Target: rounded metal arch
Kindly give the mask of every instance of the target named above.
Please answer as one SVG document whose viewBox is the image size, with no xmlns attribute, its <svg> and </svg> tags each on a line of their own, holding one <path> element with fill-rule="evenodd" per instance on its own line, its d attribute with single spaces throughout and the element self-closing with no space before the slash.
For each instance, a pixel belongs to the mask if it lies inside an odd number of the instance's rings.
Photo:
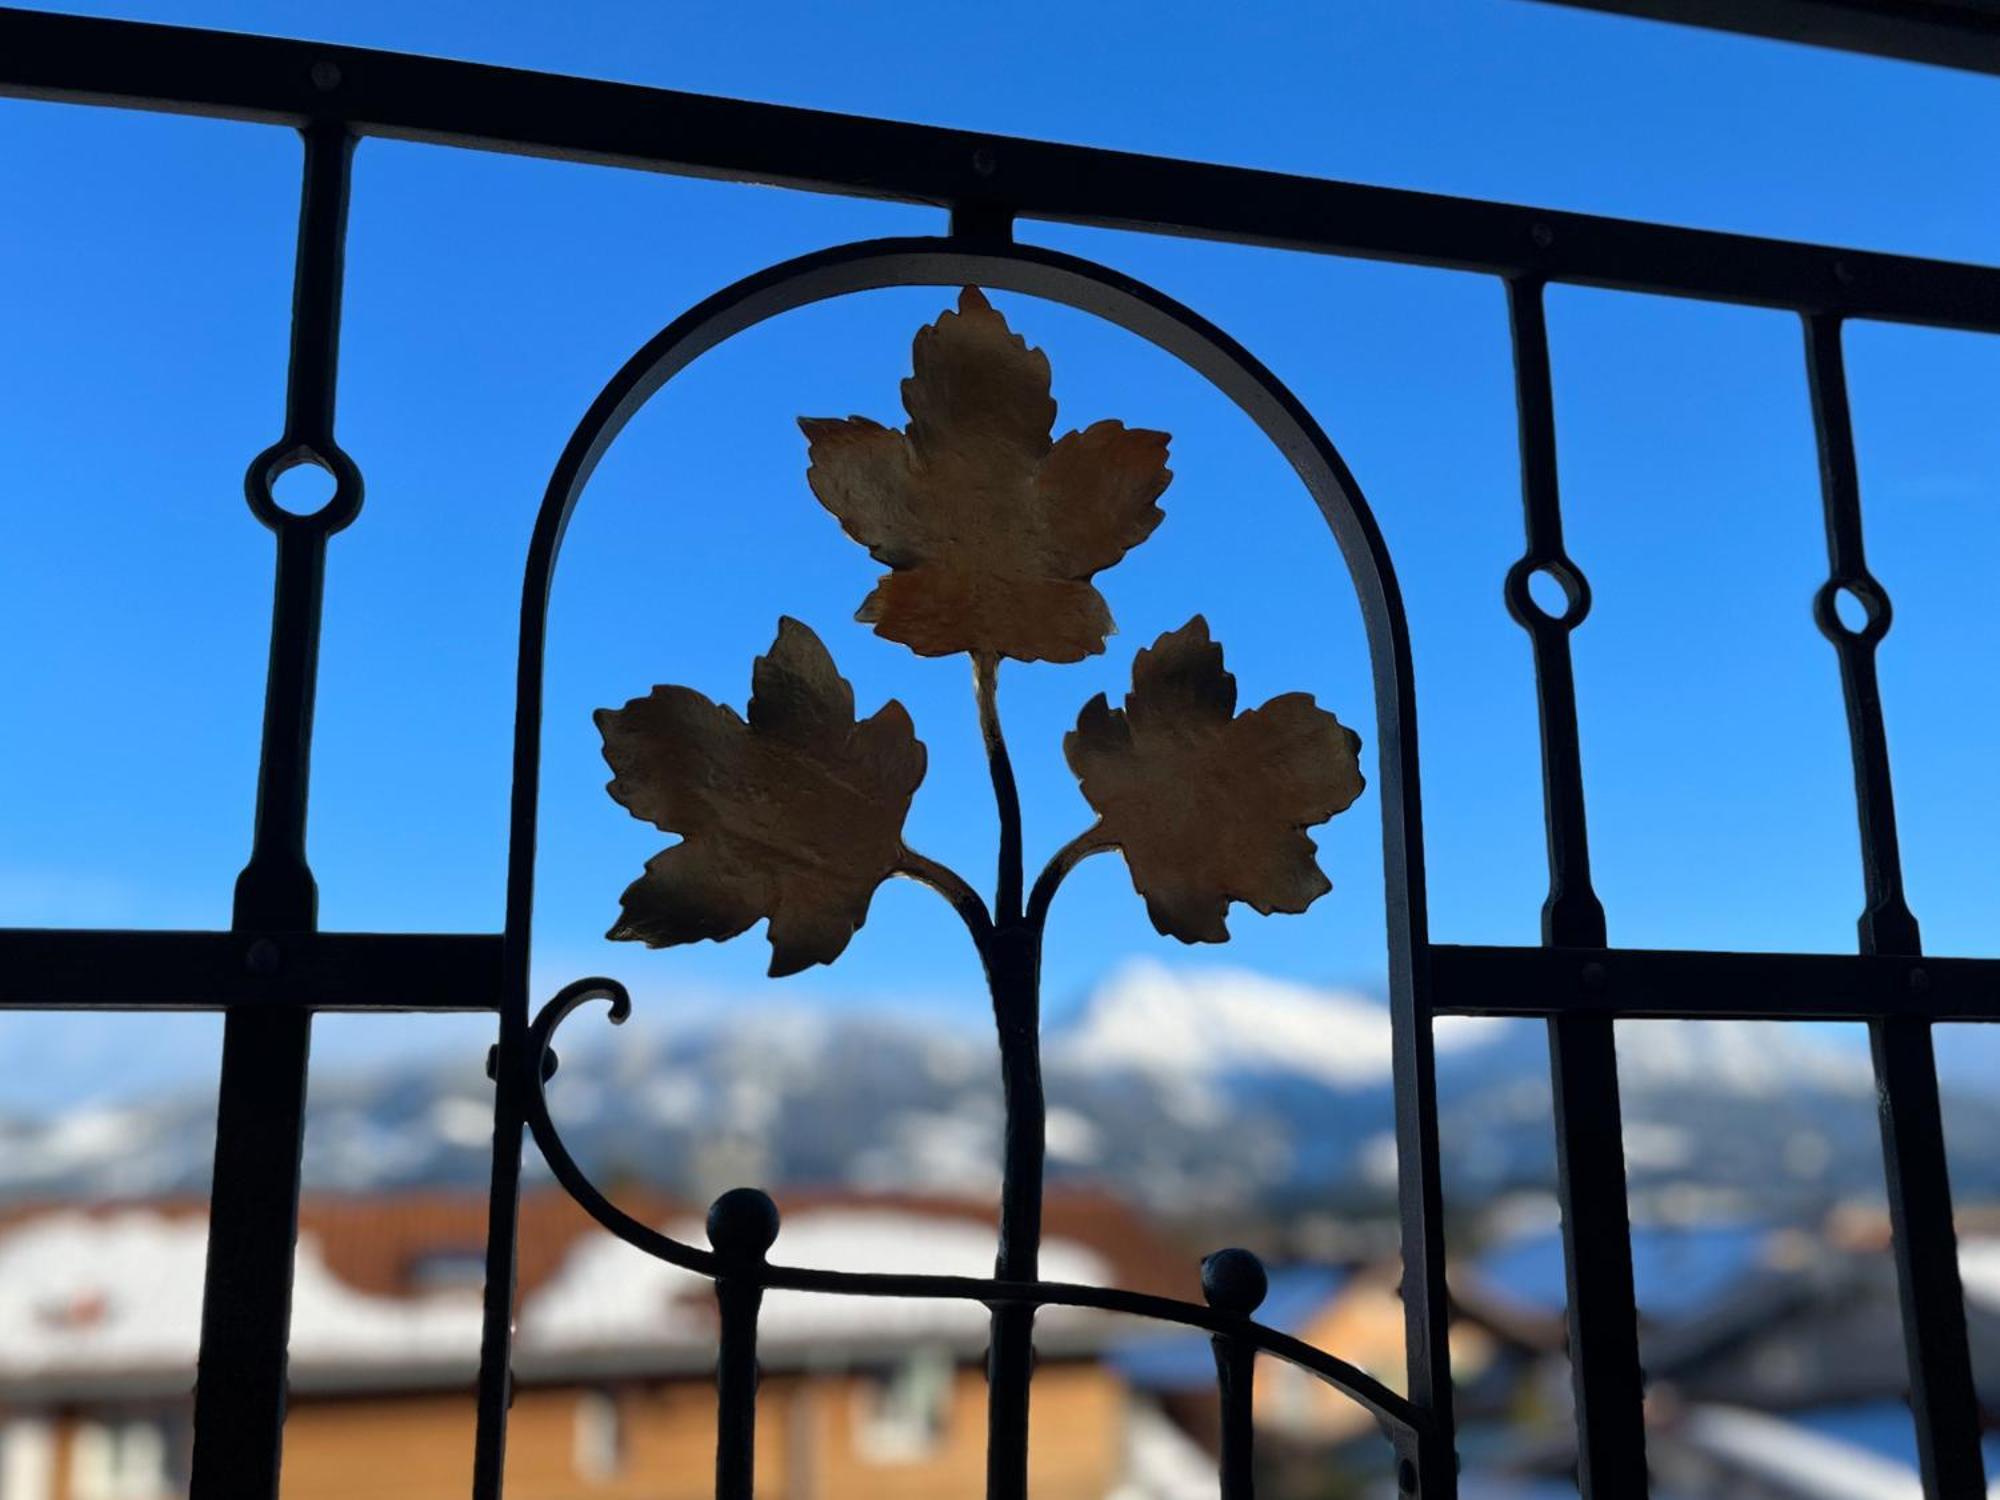
<svg viewBox="0 0 2000 1500">
<path fill-rule="evenodd" d="M 1056 251 L 983 238 L 896 238 L 853 243 L 805 255 L 750 275 L 691 308 L 647 342 L 604 387 L 575 429 L 549 480 L 536 520 L 523 586 L 506 907 L 506 991 L 502 996 L 494 1194 L 511 1222 L 523 1120 L 546 1123 L 539 1070 L 552 1025 L 529 1028 L 529 985 L 547 619 L 553 577 L 567 525 L 596 466 L 632 417 L 671 379 L 725 340 L 788 311 L 853 293 L 897 287 L 978 285 L 1042 298 L 1102 317 L 1176 357 L 1234 402 L 1283 453 L 1330 525 L 1362 607 L 1376 702 L 1379 795 L 1382 807 L 1410 1376 L 1406 1401 L 1323 1353 L 1260 1328 L 1262 1346 L 1341 1385 L 1426 1448 L 1449 1442 L 1449 1379 L 1444 1340 L 1445 1303 L 1413 672 L 1407 620 L 1386 544 L 1354 478 L 1331 441 L 1288 388 L 1226 333 L 1162 292 L 1106 267 Z M 584 1205 L 622 1237 L 635 1225 L 592 1190 Z M 489 1280 L 488 1338 L 512 1313 Z M 706 1253 L 674 1242 L 651 1247 L 671 1259 L 706 1261 Z M 562 1014 L 603 982 L 588 981 L 564 991 Z M 1199 1322 L 1209 1311 L 1189 1305 L 1175 1320 Z M 1005 1301 L 1022 1291 L 980 1283 Z M 932 1295 L 978 1295 L 971 1283 Z"/>
</svg>

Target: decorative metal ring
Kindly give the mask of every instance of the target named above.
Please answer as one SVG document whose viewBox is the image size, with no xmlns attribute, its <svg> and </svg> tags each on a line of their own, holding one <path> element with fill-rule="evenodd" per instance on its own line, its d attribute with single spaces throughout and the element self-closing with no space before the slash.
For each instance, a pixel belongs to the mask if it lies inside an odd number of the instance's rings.
<svg viewBox="0 0 2000 1500">
<path fill-rule="evenodd" d="M 1893 619 L 1893 611 L 1887 594 L 1873 577 L 1865 574 L 1848 578 L 1829 578 L 1815 593 L 1813 607 L 1814 622 L 1826 638 L 1836 644 L 1852 641 L 1873 646 L 1885 637 Z M 1864 624 L 1858 628 L 1851 627 L 1839 616 L 1838 605 L 1843 594 L 1854 598 L 1865 611 Z"/>
<path fill-rule="evenodd" d="M 1584 621 L 1591 609 L 1592 597 L 1587 579 L 1567 557 L 1559 555 L 1552 558 L 1523 557 L 1511 566 L 1504 581 L 1504 595 L 1510 616 L 1525 628 L 1533 629 L 1538 625 L 1552 625 L 1566 632 L 1572 631 Z M 1536 574 L 1544 574 L 1554 580 L 1565 594 L 1565 605 L 1561 613 L 1552 613 L 1533 597 L 1530 585 Z"/>
<path fill-rule="evenodd" d="M 330 535 L 348 526 L 360 512 L 365 489 L 359 467 L 337 443 L 303 440 L 287 435 L 257 455 L 251 462 L 245 474 L 246 499 L 254 516 L 275 533 L 291 528 L 303 528 Z M 303 466 L 319 467 L 335 480 L 334 494 L 311 512 L 293 512 L 277 502 L 274 485 L 283 474 Z"/>
</svg>

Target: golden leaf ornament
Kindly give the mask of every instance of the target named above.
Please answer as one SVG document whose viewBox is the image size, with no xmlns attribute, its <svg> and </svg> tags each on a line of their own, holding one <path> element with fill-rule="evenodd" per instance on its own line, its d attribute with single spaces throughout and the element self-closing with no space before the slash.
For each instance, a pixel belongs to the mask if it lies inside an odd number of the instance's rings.
<svg viewBox="0 0 2000 1500">
<path fill-rule="evenodd" d="M 1013 332 L 978 289 L 967 287 L 957 305 L 915 335 L 911 375 L 900 387 L 909 424 L 897 431 L 865 418 L 800 418 L 810 453 L 809 486 L 846 532 L 889 568 L 856 613 L 880 635 L 927 657 L 963 653 L 1071 663 L 1102 651 L 1114 621 L 1092 578 L 1150 535 L 1163 517 L 1156 503 L 1170 481 L 1167 435 L 1104 420 L 1052 440 L 1056 414 L 1048 358 Z"/>
<path fill-rule="evenodd" d="M 1087 704 L 1063 744 L 1066 757 L 1099 821 L 1100 837 L 1122 849 L 1134 884 L 1157 930 L 1187 942 L 1226 942 L 1229 903 L 1241 902 L 1264 914 L 1302 912 L 1330 888 L 1307 830 L 1351 806 L 1366 785 L 1358 763 L 1359 737 L 1304 693 L 1288 693 L 1237 716 L 1235 682 L 1201 615 L 1136 654 L 1130 692 L 1118 710 L 1101 693 Z"/>
<path fill-rule="evenodd" d="M 683 839 L 654 857 L 622 897 L 622 915 L 607 936 L 662 947 L 702 940 L 726 940 L 767 918 L 774 978 L 836 959 L 865 920 L 875 888 L 894 871 L 902 854 L 902 825 L 926 767 L 926 753 L 903 706 L 892 699 L 867 720 L 856 722 L 853 691 L 813 630 L 785 617 L 770 651 L 755 661 L 747 718 L 685 686 L 657 686 L 646 696 L 594 715 L 614 777 L 607 789 L 631 814 Z"/>
</svg>

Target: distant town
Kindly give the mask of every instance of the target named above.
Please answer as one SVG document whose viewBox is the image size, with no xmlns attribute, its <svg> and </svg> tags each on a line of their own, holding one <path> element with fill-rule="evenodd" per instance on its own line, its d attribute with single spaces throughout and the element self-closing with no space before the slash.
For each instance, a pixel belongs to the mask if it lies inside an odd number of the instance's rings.
<svg viewBox="0 0 2000 1500">
<path fill-rule="evenodd" d="M 1665 1500 L 1903 1500 L 1920 1492 L 1867 1062 L 1834 1037 L 1700 1023 L 1650 1023 L 1624 1074 L 1650 1456 Z M 1043 1275 L 1195 1299 L 1202 1254 L 1238 1242 L 1264 1256 L 1272 1286 L 1258 1317 L 1400 1386 L 1404 1339 L 1393 1213 L 1386 1017 L 1374 1001 L 1236 973 L 1131 966 L 1049 1035 L 1052 1165 Z M 836 1268 L 991 1274 L 997 1107 L 983 1038 L 880 1017 L 747 1013 L 724 1023 L 640 1028 L 567 1055 L 552 1094 L 571 1140 L 635 1216 L 695 1240 L 707 1199 L 742 1181 L 770 1186 L 784 1216 L 776 1259 Z M 0 1500 L 173 1500 L 185 1492 L 206 1225 L 202 1194 L 213 1103 L 190 1093 L 0 1125 Z M 486 1108 L 477 1069 L 425 1062 L 315 1080 L 296 1280 L 284 1495 L 422 1500 L 463 1494 L 471 1447 L 485 1231 Z M 711 1493 L 716 1315 L 710 1283 L 618 1244 L 533 1169 L 521 1220 L 520 1306 L 508 1486 L 527 1500 L 669 1500 Z M 1552 1192 L 1545 1052 L 1537 1027 L 1485 1022 L 1440 1032 L 1456 1389 L 1467 1500 L 1548 1500 L 1575 1495 L 1562 1240 Z M 977 1306 L 769 1295 L 762 1315 L 758 1491 L 785 1500 L 909 1500 L 977 1490 L 984 1457 L 984 1313 Z M 1047 1500 L 1205 1500 L 1216 1492 L 1216 1375 L 1207 1337 L 1053 1308 L 1038 1321 L 1032 1490 Z M 1393 1455 L 1365 1411 L 1303 1371 L 1265 1356 L 1254 1385 L 1260 1493 L 1286 1500 L 1390 1500 Z M 2000 1414 L 2000 1194 L 1969 1151 L 1959 1187 L 1962 1270 L 1983 1406 Z M 1955 1139 L 1990 1140 L 2000 1101 L 1965 1090 L 1952 1097 Z"/>
</svg>

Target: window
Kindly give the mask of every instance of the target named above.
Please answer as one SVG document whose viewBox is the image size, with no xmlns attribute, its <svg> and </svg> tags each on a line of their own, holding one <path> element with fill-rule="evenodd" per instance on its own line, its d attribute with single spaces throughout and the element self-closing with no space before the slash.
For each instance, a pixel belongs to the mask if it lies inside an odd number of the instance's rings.
<svg viewBox="0 0 2000 1500">
<path fill-rule="evenodd" d="M 81 1420 L 74 1430 L 70 1455 L 70 1493 L 74 1500 L 164 1500 L 177 1488 L 170 1463 L 173 1448 L 164 1422 L 156 1419 L 126 1418 L 114 1420 Z"/>
<path fill-rule="evenodd" d="M 614 1392 L 589 1390 L 580 1394 L 575 1411 L 573 1454 L 576 1472 L 583 1479 L 600 1482 L 613 1478 L 621 1471 L 624 1458 L 624 1433 L 620 1404 Z"/>
<path fill-rule="evenodd" d="M 0 1500 L 51 1500 L 55 1493 L 55 1458 L 53 1436 L 48 1423 L 42 1419 L 17 1417 L 0 1424 Z"/>
<path fill-rule="evenodd" d="M 861 1373 L 856 1398 L 856 1445 L 862 1459 L 879 1464 L 909 1463 L 930 1456 L 942 1443 L 948 1426 L 956 1365 L 947 1350 L 920 1350 L 885 1368 Z"/>
</svg>

